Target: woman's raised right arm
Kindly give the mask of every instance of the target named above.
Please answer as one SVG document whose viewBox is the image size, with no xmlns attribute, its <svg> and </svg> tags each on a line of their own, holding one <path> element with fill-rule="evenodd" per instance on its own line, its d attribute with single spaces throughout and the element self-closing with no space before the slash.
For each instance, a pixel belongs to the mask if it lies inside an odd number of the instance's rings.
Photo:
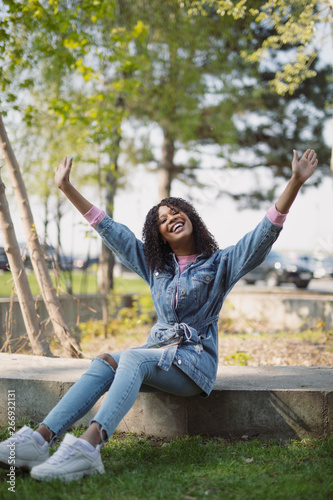
<svg viewBox="0 0 333 500">
<path fill-rule="evenodd" d="M 55 183 L 57 186 L 66 196 L 77 209 L 84 215 L 92 208 L 93 204 L 88 201 L 70 182 L 70 175 L 72 164 L 72 159 L 68 160 L 66 156 L 62 160 L 56 170 L 55 175 Z"/>
<path fill-rule="evenodd" d="M 100 235 L 105 243 L 120 259 L 124 264 L 135 272 L 140 276 L 149 284 L 150 277 L 149 272 L 144 256 L 143 243 L 135 237 L 134 233 L 124 225 L 117 223 L 109 217 L 105 216 L 105 212 L 97 210 L 99 212 L 98 216 L 94 215 L 94 222 L 88 219 L 88 211 L 92 217 L 92 212 L 93 204 L 88 201 L 70 182 L 70 173 L 72 165 L 72 159 L 68 160 L 66 156 L 60 163 L 55 174 L 55 183 L 58 187 L 96 230 Z M 96 221 L 102 214 L 104 219 Z"/>
</svg>

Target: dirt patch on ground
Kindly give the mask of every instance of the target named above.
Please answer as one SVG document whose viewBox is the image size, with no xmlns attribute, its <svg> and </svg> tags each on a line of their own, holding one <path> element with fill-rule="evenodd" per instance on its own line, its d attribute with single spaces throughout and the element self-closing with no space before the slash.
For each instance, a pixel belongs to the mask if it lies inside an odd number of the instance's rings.
<svg viewBox="0 0 333 500">
<path fill-rule="evenodd" d="M 280 366 L 333 366 L 333 341 L 326 341 L 327 337 L 325 334 L 317 335 L 315 340 L 305 338 L 300 334 L 292 334 L 284 333 L 281 334 L 245 336 L 233 334 L 231 335 L 225 335 L 220 338 L 219 352 L 220 356 L 220 365 L 229 365 L 242 364 L 250 366 L 263 366 L 267 365 Z"/>
<path fill-rule="evenodd" d="M 221 334 L 219 340 L 219 352 L 220 366 L 232 365 L 255 366 L 333 366 L 333 338 L 326 332 L 299 332 L 301 333 L 259 334 Z M 116 335 L 105 339 L 100 335 L 81 341 L 81 347 L 85 356 L 91 358 L 104 352 L 112 352 L 119 351 L 144 344 L 147 338 L 147 332 L 149 328 L 145 327 L 128 334 Z"/>
</svg>

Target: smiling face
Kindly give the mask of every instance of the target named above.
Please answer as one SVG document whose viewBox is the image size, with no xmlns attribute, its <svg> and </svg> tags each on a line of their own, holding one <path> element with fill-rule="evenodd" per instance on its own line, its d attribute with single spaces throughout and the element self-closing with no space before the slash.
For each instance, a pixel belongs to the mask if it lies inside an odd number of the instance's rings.
<svg viewBox="0 0 333 500">
<path fill-rule="evenodd" d="M 175 254 L 179 256 L 196 254 L 192 223 L 188 216 L 183 212 L 177 209 L 177 207 L 160 206 L 158 210 L 158 224 L 160 233 L 164 242 L 168 243 Z"/>
</svg>

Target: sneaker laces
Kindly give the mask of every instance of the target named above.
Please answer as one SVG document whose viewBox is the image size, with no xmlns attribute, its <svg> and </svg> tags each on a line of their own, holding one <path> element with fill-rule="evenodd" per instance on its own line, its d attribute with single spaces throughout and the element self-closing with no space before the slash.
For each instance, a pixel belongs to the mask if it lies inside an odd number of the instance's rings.
<svg viewBox="0 0 333 500">
<path fill-rule="evenodd" d="M 73 456 L 77 453 L 78 450 L 71 445 L 65 444 L 67 443 L 62 443 L 56 452 L 47 460 L 48 464 L 52 465 L 56 465 L 63 462 L 67 459 Z"/>
<path fill-rule="evenodd" d="M 20 433 L 21 432 L 17 432 L 1 443 L 3 444 L 8 444 L 14 441 L 16 443 L 21 442 L 21 443 L 27 440 L 27 438 L 31 437 L 32 435 L 31 433 L 27 434 L 26 432 Z"/>
<path fill-rule="evenodd" d="M 18 442 L 23 442 L 27 440 L 30 437 L 32 437 L 31 433 L 30 435 L 20 434 L 15 435 L 17 436 L 12 436 L 11 440 L 12 439 L 16 439 L 14 440 Z"/>
</svg>

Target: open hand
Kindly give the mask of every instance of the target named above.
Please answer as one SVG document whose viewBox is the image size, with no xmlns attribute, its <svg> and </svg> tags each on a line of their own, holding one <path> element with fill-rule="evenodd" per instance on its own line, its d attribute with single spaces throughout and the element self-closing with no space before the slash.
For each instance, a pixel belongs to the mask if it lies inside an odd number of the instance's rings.
<svg viewBox="0 0 333 500">
<path fill-rule="evenodd" d="M 301 159 L 298 159 L 298 153 L 295 149 L 294 156 L 292 162 L 292 168 L 293 176 L 303 184 L 308 178 L 312 176 L 318 164 L 317 156 L 314 150 L 308 148 L 303 155 Z"/>
<path fill-rule="evenodd" d="M 54 179 L 56 184 L 58 188 L 62 189 L 62 188 L 65 184 L 70 182 L 70 180 L 69 180 L 72 164 L 72 159 L 68 160 L 65 156 L 60 163 L 56 170 Z"/>
</svg>

